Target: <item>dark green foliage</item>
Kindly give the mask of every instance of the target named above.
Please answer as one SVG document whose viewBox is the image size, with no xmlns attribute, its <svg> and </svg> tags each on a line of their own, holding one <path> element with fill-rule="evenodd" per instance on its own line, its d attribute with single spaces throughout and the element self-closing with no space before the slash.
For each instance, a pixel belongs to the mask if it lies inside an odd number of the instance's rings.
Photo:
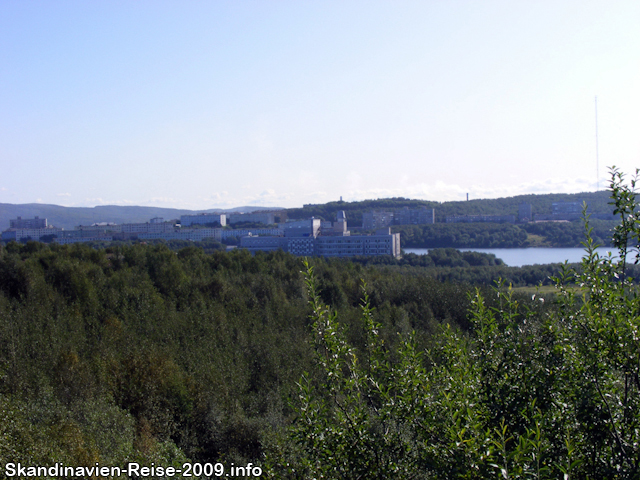
<svg viewBox="0 0 640 480">
<path fill-rule="evenodd" d="M 54 239 L 58 238 L 58 236 L 54 234 L 50 234 L 52 235 L 45 235 L 41 236 L 39 241 L 43 243 L 51 243 Z"/>
<path fill-rule="evenodd" d="M 582 221 L 574 221 L 570 222 L 551 222 L 531 223 L 523 224 L 522 227 L 528 234 L 538 235 L 544 238 L 547 245 L 558 247 L 581 247 L 584 239 L 584 226 Z M 590 224 L 592 228 L 592 237 L 595 242 L 602 246 L 612 246 L 612 233 L 615 227 L 619 224 L 619 220 L 591 220 Z"/>
<path fill-rule="evenodd" d="M 292 414 L 288 402 L 303 371 L 311 369 L 312 358 L 308 327 L 308 308 L 299 258 L 280 252 L 252 256 L 246 251 L 207 253 L 195 243 L 174 252 L 167 244 L 114 245 L 102 250 L 81 244 L 66 246 L 30 242 L 24 245 L 13 243 L 0 250 L 0 393 L 4 415 L 16 415 L 16 423 L 0 428 L 0 434 L 21 446 L 11 456 L 16 461 L 28 459 L 32 448 L 39 452 L 32 461 L 71 461 L 82 464 L 78 458 L 132 458 L 173 460 L 186 457 L 202 461 L 260 461 L 270 434 L 288 423 Z M 417 341 L 425 347 L 443 320 L 467 329 L 468 287 L 441 283 L 424 275 L 407 275 L 344 261 L 315 259 L 322 299 L 341 312 L 350 340 L 361 346 L 366 341 L 358 320 L 361 277 L 369 280 L 375 320 L 384 325 L 384 337 L 390 346 L 398 343 L 398 334 L 418 329 Z M 66 418 L 74 440 L 56 447 L 60 437 L 50 429 Z M 97 432 L 105 421 L 114 426 L 103 434 Z M 43 418 L 38 412 L 42 409 L 52 412 Z M 21 435 L 32 435 L 28 441 L 16 439 Z M 36 430 L 50 433 L 33 437 Z"/>
<path fill-rule="evenodd" d="M 360 320 L 364 341 L 354 345 L 338 321 L 340 315 L 322 302 L 314 267 L 307 267 L 307 284 L 312 312 L 317 371 L 301 378 L 296 418 L 285 437 L 272 447 L 268 472 L 272 478 L 369 478 L 419 479 L 426 478 L 534 478 L 538 479 L 605 478 L 638 479 L 640 472 L 640 350 L 637 337 L 640 326 L 640 296 L 627 271 L 627 265 L 597 256 L 591 226 L 586 222 L 585 256 L 578 272 L 566 266 L 556 280 L 559 302 L 555 305 L 541 297 L 519 298 L 502 283 L 492 292 L 493 301 L 479 290 L 471 296 L 470 319 L 474 328 L 465 333 L 456 326 L 445 326 L 423 357 L 413 334 L 403 335 L 400 344 L 390 345 L 382 337 L 382 326 L 373 319 L 373 300 L 364 288 Z M 626 216 L 613 237 L 623 259 L 631 241 L 640 238 L 640 214 L 635 203 L 636 176 L 627 187 L 622 175 L 613 169 L 611 187 L 616 212 Z"/>
<path fill-rule="evenodd" d="M 462 248 L 521 248 L 533 246 L 579 248 L 584 238 L 583 224 L 580 220 L 571 222 L 548 222 L 517 224 L 477 223 L 438 223 L 430 225 L 413 225 L 393 227 L 392 231 L 401 233 L 401 243 L 403 248 L 443 248 L 447 247 Z M 593 237 L 596 242 L 604 246 L 611 245 L 611 235 L 618 221 L 592 220 Z"/>
<path fill-rule="evenodd" d="M 0 247 L 0 458 L 31 464 L 122 464 L 127 461 L 162 464 L 186 461 L 260 463 L 272 478 L 638 478 L 640 400 L 638 330 L 637 266 L 620 264 L 596 257 L 591 228 L 586 257 L 580 267 L 538 266 L 519 269 L 505 267 L 493 256 L 442 249 L 425 256 L 346 260 L 312 259 L 305 284 L 302 260 L 282 252 L 250 254 L 246 251 L 203 250 L 199 245 L 113 245 L 105 249 L 29 242 Z M 616 212 L 626 216 L 612 238 L 623 253 L 637 242 L 640 222 L 633 190 L 622 185 L 622 176 L 615 171 L 612 184 Z M 486 287 L 499 275 L 518 285 L 532 285 L 557 275 L 558 292 L 555 296 L 518 295 L 504 283 L 495 290 Z"/>
<path fill-rule="evenodd" d="M 412 276 L 425 276 L 440 282 L 493 286 L 498 278 L 502 279 L 505 284 L 517 287 L 548 285 L 554 285 L 553 277 L 561 275 L 563 264 L 552 264 L 511 267 L 506 266 L 492 254 L 487 254 L 475 252 L 461 252 L 456 249 L 433 249 L 427 255 L 405 254 L 401 259 L 395 259 L 389 256 L 385 257 L 355 257 L 349 261 L 369 266 L 376 265 L 386 272 L 400 273 Z M 640 265 L 627 265 L 627 272 L 635 278 L 640 277 Z M 578 271 L 582 271 L 580 264 L 571 265 Z"/>
<path fill-rule="evenodd" d="M 6 295 L 11 298 L 20 298 L 24 296 L 29 289 L 29 280 L 27 270 L 24 264 L 21 262 L 14 256 L 7 256 L 5 261 L 0 263 L 0 290 Z M 9 249 L 13 246 L 10 244 Z"/>
<path fill-rule="evenodd" d="M 394 227 L 392 231 L 401 233 L 401 241 L 403 248 L 442 248 L 446 247 L 495 248 L 511 248 L 528 246 L 527 233 L 519 226 L 511 224 L 481 223 L 439 223 L 431 225 L 403 226 Z"/>
<path fill-rule="evenodd" d="M 272 225 L 262 223 L 258 222 L 250 222 L 246 221 L 244 222 L 236 222 L 232 224 L 229 224 L 224 228 L 229 229 L 241 229 L 260 228 L 264 229 L 265 228 L 277 228 L 277 225 L 272 224 Z"/>
</svg>

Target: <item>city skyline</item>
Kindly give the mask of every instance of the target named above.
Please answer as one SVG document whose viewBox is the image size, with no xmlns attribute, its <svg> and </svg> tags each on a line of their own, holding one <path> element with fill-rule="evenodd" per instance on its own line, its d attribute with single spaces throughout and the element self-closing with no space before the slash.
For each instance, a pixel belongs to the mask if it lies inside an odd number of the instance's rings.
<svg viewBox="0 0 640 480">
<path fill-rule="evenodd" d="M 396 197 L 443 201 L 501 197 L 532 193 L 575 193 L 597 189 L 594 97 L 598 96 L 599 189 L 607 185 L 607 166 L 616 165 L 630 175 L 640 164 L 640 34 L 634 24 L 640 15 L 638 2 L 428 2 L 215 2 L 113 2 L 98 5 L 68 0 L 54 3 L 8 1 L 0 4 L 0 106 L 0 203 L 41 203 L 67 206 L 140 205 L 198 210 L 244 206 L 296 207 L 304 204 Z"/>
</svg>

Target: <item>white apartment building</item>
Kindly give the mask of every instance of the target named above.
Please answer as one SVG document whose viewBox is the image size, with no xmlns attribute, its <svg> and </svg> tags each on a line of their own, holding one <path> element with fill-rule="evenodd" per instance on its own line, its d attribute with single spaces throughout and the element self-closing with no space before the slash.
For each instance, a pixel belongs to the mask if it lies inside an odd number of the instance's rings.
<svg viewBox="0 0 640 480">
<path fill-rule="evenodd" d="M 97 242 L 112 241 L 114 237 L 110 236 L 104 236 L 78 236 L 66 237 L 58 238 L 54 239 L 54 242 L 62 245 L 67 244 L 81 243 L 88 242 Z"/>
<path fill-rule="evenodd" d="M 140 223 L 122 224 L 121 228 L 121 232 L 127 234 L 155 233 L 166 233 L 171 232 L 175 229 L 175 225 L 171 222 L 153 223 L 149 222 L 147 223 Z"/>
<path fill-rule="evenodd" d="M 54 235 L 60 236 L 63 229 L 55 227 L 49 226 L 45 228 L 16 228 L 5 230 L 2 234 L 2 241 L 20 241 L 24 239 L 29 239 L 35 241 L 39 241 L 43 236 Z"/>
<path fill-rule="evenodd" d="M 221 241 L 221 237 L 220 233 L 223 229 L 215 228 L 200 228 L 196 229 L 186 228 L 175 229 L 170 232 L 156 232 L 142 233 L 137 235 L 140 240 L 160 239 L 167 240 L 177 240 L 200 241 L 207 238 L 212 238 L 217 241 Z"/>
<path fill-rule="evenodd" d="M 252 236 L 256 236 L 260 235 L 265 236 L 283 236 L 284 232 L 282 229 L 278 228 L 267 229 L 255 228 L 250 228 L 248 229 L 232 229 L 228 230 L 224 229 L 220 229 L 221 231 L 221 239 L 225 239 L 231 237 L 240 237 L 252 235 Z"/>
</svg>

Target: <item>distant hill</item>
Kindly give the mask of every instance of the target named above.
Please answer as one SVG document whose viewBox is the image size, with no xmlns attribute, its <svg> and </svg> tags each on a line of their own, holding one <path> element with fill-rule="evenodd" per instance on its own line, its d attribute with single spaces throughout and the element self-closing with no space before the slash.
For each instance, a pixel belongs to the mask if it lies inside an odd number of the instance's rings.
<svg viewBox="0 0 640 480">
<path fill-rule="evenodd" d="M 301 208 L 285 209 L 288 219 L 303 219 L 312 216 L 334 221 L 337 210 L 345 210 L 349 226 L 356 227 L 362 225 L 362 213 L 374 209 L 398 209 L 406 206 L 412 208 L 423 206 L 436 209 L 436 221 L 443 222 L 446 216 L 455 215 L 518 215 L 518 206 L 522 203 L 530 203 L 534 214 L 551 214 L 553 202 L 566 202 L 587 201 L 592 213 L 611 213 L 613 209 L 610 204 L 609 191 L 575 193 L 573 194 L 534 194 L 494 199 L 479 199 L 467 201 L 440 202 L 402 198 L 392 198 L 351 202 L 332 202 L 314 205 L 305 205 Z M 155 217 L 162 217 L 166 220 L 176 219 L 185 214 L 224 212 L 247 212 L 261 210 L 281 210 L 275 207 L 264 207 L 248 206 L 224 209 L 193 210 L 136 206 L 98 206 L 90 208 L 37 204 L 0 204 L 0 231 L 9 227 L 9 220 L 17 217 L 30 218 L 37 216 L 48 219 L 49 224 L 67 229 L 71 229 L 78 225 L 88 225 L 98 222 L 130 223 L 139 222 L 146 222 Z"/>
<path fill-rule="evenodd" d="M 435 209 L 436 221 L 443 222 L 446 216 L 461 215 L 518 215 L 518 205 L 525 203 L 530 203 L 534 214 L 552 214 L 552 204 L 556 202 L 570 202 L 583 201 L 588 202 L 591 213 L 612 213 L 613 209 L 609 202 L 610 191 L 600 191 L 598 192 L 586 192 L 574 194 L 533 194 L 493 199 L 479 199 L 466 201 L 440 202 L 402 198 L 395 198 L 372 200 L 367 200 L 356 202 L 333 202 L 315 205 L 305 205 L 301 208 L 287 210 L 287 216 L 291 219 L 300 219 L 312 216 L 318 217 L 328 220 L 333 220 L 338 210 L 344 210 L 346 214 L 349 225 L 358 227 L 362 222 L 362 214 L 373 209 L 389 210 L 398 209 L 403 207 L 416 208 L 422 206 Z"/>
<path fill-rule="evenodd" d="M 65 207 L 56 205 L 38 204 L 0 204 L 0 231 L 9 228 L 9 220 L 19 217 L 30 218 L 37 216 L 48 219 L 49 224 L 66 229 L 72 229 L 78 225 L 90 225 L 97 222 L 111 222 L 120 224 L 125 223 L 147 222 L 153 217 L 161 217 L 166 220 L 179 219 L 181 215 L 201 213 L 226 212 L 248 212 L 260 210 L 272 210 L 277 208 L 248 206 L 228 209 L 191 210 L 140 206 L 117 206 L 113 205 L 97 206 L 92 208 L 80 207 Z"/>
</svg>

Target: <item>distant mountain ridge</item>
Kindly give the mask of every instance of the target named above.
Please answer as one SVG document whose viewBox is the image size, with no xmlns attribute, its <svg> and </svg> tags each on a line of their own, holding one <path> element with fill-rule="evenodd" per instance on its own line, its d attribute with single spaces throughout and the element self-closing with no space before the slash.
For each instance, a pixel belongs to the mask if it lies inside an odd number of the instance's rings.
<svg viewBox="0 0 640 480">
<path fill-rule="evenodd" d="M 518 215 L 518 208 L 520 204 L 527 203 L 532 205 L 533 214 L 552 214 L 552 204 L 556 202 L 587 202 L 591 213 L 613 213 L 613 208 L 610 204 L 610 192 L 605 190 L 596 192 L 586 192 L 571 194 L 530 194 L 490 199 L 474 199 L 470 200 L 439 202 L 423 200 L 414 200 L 401 197 L 351 202 L 337 201 L 324 204 L 311 204 L 305 205 L 301 208 L 287 209 L 287 218 L 294 219 L 306 218 L 313 216 L 322 218 L 326 220 L 333 219 L 336 211 L 344 210 L 346 214 L 349 225 L 357 226 L 362 224 L 362 213 L 373 210 L 387 210 L 391 211 L 405 207 L 414 208 L 423 207 L 435 209 L 436 222 L 444 222 L 447 216 L 468 215 Z"/>
<path fill-rule="evenodd" d="M 609 204 L 611 192 L 605 191 L 572 194 L 531 194 L 493 199 L 477 199 L 466 201 L 440 202 L 402 198 L 391 198 L 351 202 L 337 201 L 321 204 L 305 205 L 301 208 L 289 208 L 247 206 L 228 209 L 215 208 L 203 210 L 193 210 L 155 207 L 103 205 L 90 208 L 86 207 L 67 207 L 43 204 L 0 204 L 0 231 L 9 227 L 9 220 L 17 217 L 30 218 L 37 216 L 48 219 L 49 224 L 66 229 L 72 229 L 78 225 L 88 225 L 98 222 L 129 223 L 146 222 L 155 217 L 161 217 L 166 220 L 177 219 L 186 214 L 247 212 L 262 210 L 285 210 L 289 219 L 301 219 L 313 216 L 330 220 L 335 219 L 336 211 L 345 210 L 350 226 L 356 227 L 362 225 L 362 213 L 374 209 L 394 210 L 404 207 L 416 208 L 422 206 L 436 209 L 436 221 L 443 222 L 446 216 L 455 215 L 517 215 L 520 203 L 530 203 L 534 214 L 550 214 L 553 202 L 567 202 L 586 201 L 589 205 L 591 213 L 612 213 L 613 207 Z"/>
<path fill-rule="evenodd" d="M 55 205 L 33 203 L 29 204 L 12 204 L 0 203 L 0 231 L 9 228 L 9 220 L 19 217 L 26 218 L 33 218 L 37 215 L 41 218 L 47 218 L 50 225 L 66 229 L 72 229 L 78 225 L 90 225 L 97 222 L 128 223 L 146 222 L 155 217 L 161 217 L 166 220 L 179 219 L 181 215 L 203 213 L 234 213 L 264 210 L 276 210 L 281 209 L 276 207 L 267 207 L 247 206 L 228 209 L 217 208 L 204 210 L 194 210 L 154 207 L 142 206 L 127 206 L 105 205 L 93 207 L 67 207 Z"/>
</svg>

